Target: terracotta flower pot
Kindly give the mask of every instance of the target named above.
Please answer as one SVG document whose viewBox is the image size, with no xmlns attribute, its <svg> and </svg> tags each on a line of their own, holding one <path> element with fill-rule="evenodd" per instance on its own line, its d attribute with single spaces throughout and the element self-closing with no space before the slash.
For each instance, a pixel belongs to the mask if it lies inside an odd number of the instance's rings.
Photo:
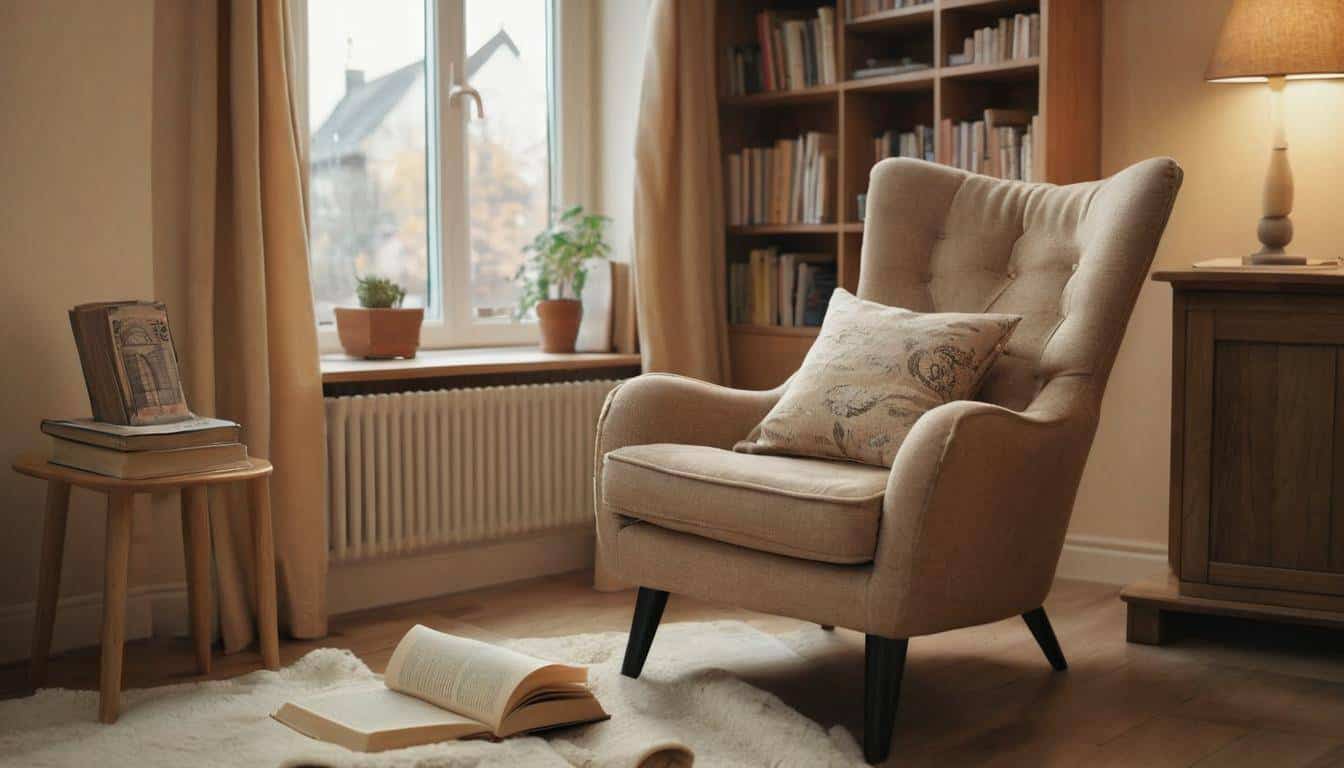
<svg viewBox="0 0 1344 768">
<path fill-rule="evenodd" d="M 537 302 L 536 309 L 539 320 L 542 339 L 541 348 L 543 352 L 554 353 L 571 353 L 575 351 L 575 345 L 582 316 L 582 302 L 575 299 L 554 299 Z"/>
<path fill-rule="evenodd" d="M 419 344 L 421 327 L 423 319 L 424 308 L 334 308 L 339 340 L 347 354 L 368 359 L 407 358 L 415 357 Z"/>
</svg>

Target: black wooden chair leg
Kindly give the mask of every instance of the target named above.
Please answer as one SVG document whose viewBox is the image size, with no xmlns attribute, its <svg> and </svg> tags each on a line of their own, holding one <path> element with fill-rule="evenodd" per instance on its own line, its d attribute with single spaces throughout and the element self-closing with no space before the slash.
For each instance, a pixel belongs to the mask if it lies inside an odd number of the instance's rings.
<svg viewBox="0 0 1344 768">
<path fill-rule="evenodd" d="M 643 587 L 639 587 L 637 600 L 622 667 L 622 674 L 627 677 L 638 678 L 649 652 L 668 598 L 668 592 Z"/>
<path fill-rule="evenodd" d="M 1068 665 L 1060 646 L 1043 607 L 1022 614 L 1022 617 L 1052 667 L 1058 671 L 1066 670 Z"/>
<path fill-rule="evenodd" d="M 892 639 L 870 634 L 866 636 L 865 657 L 864 757 L 869 764 L 881 763 L 888 758 L 897 711 L 901 682 L 908 644 L 907 639 Z"/>
</svg>

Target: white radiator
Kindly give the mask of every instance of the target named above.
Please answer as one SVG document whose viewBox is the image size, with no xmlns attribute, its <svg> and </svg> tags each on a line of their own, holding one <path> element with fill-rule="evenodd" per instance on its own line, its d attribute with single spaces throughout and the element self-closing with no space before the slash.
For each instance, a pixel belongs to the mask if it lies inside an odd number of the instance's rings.
<svg viewBox="0 0 1344 768">
<path fill-rule="evenodd" d="M 460 544 L 591 523 L 593 515 L 591 474 L 596 424 L 604 398 L 618 382 L 604 380 L 326 398 L 330 536 L 333 562 L 341 562 L 411 552 L 444 545 Z"/>
</svg>

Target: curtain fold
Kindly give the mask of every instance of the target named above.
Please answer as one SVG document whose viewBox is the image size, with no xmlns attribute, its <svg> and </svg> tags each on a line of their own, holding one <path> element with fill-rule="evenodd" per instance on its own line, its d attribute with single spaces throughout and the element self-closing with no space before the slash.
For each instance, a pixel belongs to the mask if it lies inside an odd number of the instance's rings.
<svg viewBox="0 0 1344 768">
<path fill-rule="evenodd" d="M 633 270 L 636 293 L 640 342 L 645 370 L 677 373 L 717 383 L 729 383 L 725 281 L 723 191 L 718 118 L 713 0 L 654 0 L 651 11 L 637 131 Z"/>
<path fill-rule="evenodd" d="M 276 467 L 271 483 L 281 621 L 296 638 L 325 635 L 327 547 L 324 419 L 315 322 L 308 268 L 305 143 L 298 128 L 293 41 L 288 4 L 283 0 L 201 0 L 156 5 L 154 180 L 156 285 L 172 312 L 189 403 L 195 412 L 237 420 L 252 455 L 269 459 Z M 226 488 L 211 495 L 211 528 L 215 556 L 220 627 L 226 651 L 235 651 L 253 642 L 254 568 L 244 494 Z"/>
</svg>

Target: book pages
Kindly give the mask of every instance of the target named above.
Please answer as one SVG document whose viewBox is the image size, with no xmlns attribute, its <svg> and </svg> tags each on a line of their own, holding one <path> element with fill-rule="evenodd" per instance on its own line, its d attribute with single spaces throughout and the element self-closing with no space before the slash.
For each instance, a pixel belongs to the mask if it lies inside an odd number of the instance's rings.
<svg viewBox="0 0 1344 768">
<path fill-rule="evenodd" d="M 478 641 L 437 632 L 418 624 L 399 643 L 387 668 L 384 681 L 389 688 L 420 698 L 486 724 L 493 730 L 498 729 L 520 684 L 532 673 L 549 665 L 544 661 Z"/>
</svg>

